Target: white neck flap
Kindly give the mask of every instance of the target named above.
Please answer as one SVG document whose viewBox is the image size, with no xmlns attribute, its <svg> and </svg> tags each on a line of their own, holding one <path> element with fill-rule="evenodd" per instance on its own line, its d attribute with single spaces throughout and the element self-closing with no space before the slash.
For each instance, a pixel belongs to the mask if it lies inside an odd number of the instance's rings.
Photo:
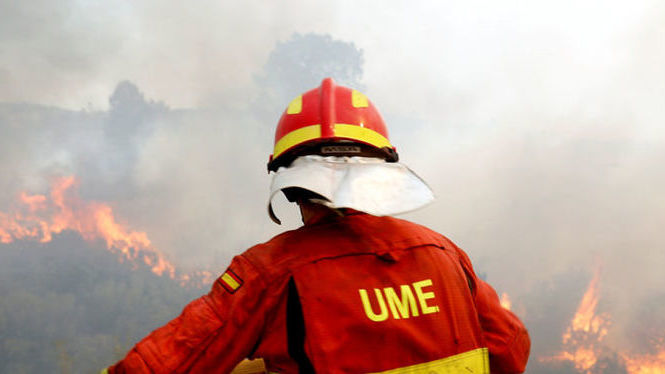
<svg viewBox="0 0 665 374">
<path fill-rule="evenodd" d="M 269 214 L 276 223 L 281 224 L 271 207 L 274 196 L 283 189 L 291 187 L 299 187 L 322 195 L 326 200 L 316 201 L 331 208 L 350 208 L 377 216 L 394 215 L 411 211 L 421 208 L 434 200 L 433 192 L 425 182 L 404 164 L 398 163 L 389 163 L 377 158 L 357 157 L 343 157 L 308 155 L 297 158 L 289 167 L 281 167 L 273 174 L 268 205 Z"/>
</svg>

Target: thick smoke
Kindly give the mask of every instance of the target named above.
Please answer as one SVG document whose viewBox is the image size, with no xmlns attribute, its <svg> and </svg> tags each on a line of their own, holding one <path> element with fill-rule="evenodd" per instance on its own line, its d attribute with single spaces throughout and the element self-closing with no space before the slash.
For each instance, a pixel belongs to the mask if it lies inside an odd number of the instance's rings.
<svg viewBox="0 0 665 374">
<path fill-rule="evenodd" d="M 326 5 L 324 10 L 293 3 L 306 18 L 279 7 L 255 2 L 240 10 L 222 4 L 189 16 L 203 31 L 178 23 L 166 15 L 184 13 L 179 5 L 160 6 L 151 2 L 115 11 L 127 16 L 103 29 L 75 17 L 69 24 L 63 8 L 57 6 L 50 21 L 40 25 L 41 12 L 23 5 L 1 5 L 0 14 L 15 15 L 0 24 L 0 96 L 0 205 L 8 206 L 18 190 L 45 191 L 50 175 L 78 174 L 85 197 L 109 201 L 133 228 L 147 232 L 154 243 L 179 265 L 195 268 L 207 263 L 222 269 L 231 256 L 279 231 L 264 214 L 269 179 L 264 168 L 271 146 L 272 131 L 283 107 L 297 94 L 317 85 L 322 77 L 332 74 L 339 81 L 365 90 L 386 119 L 402 160 L 428 180 L 439 199 L 430 207 L 406 216 L 448 235 L 470 254 L 476 267 L 499 291 L 511 294 L 517 312 L 531 325 L 535 355 L 554 352 L 597 263 L 601 268 L 601 310 L 612 315 L 613 327 L 607 341 L 617 349 L 649 350 L 645 343 L 663 336 L 662 315 L 665 256 L 658 238 L 665 215 L 665 174 L 661 165 L 665 155 L 663 99 L 665 95 L 663 6 L 654 2 L 599 4 L 589 1 L 564 6 L 534 2 L 517 8 L 491 3 L 383 7 L 380 13 L 361 4 Z M 40 47 L 52 42 L 45 34 L 59 39 L 52 49 Z M 83 110 L 61 109 L 85 107 L 88 96 L 94 104 Z M 127 72 L 112 58 L 119 54 Z M 298 224 L 294 215 L 288 228 Z"/>
<path fill-rule="evenodd" d="M 260 89 L 260 93 L 253 108 L 254 113 L 258 113 L 260 119 L 266 126 L 266 130 L 272 130 L 277 119 L 284 109 L 284 103 L 308 90 L 318 86 L 324 77 L 332 77 L 336 78 L 336 83 L 361 90 L 365 88 L 361 82 L 364 62 L 363 51 L 351 43 L 335 40 L 330 35 L 308 34 L 303 35 L 295 33 L 288 41 L 278 42 L 276 46 L 271 52 L 262 72 L 256 75 L 255 80 Z"/>
<path fill-rule="evenodd" d="M 416 165 L 440 196 L 435 205 L 411 216 L 448 234 L 472 255 L 476 265 L 498 289 L 514 295 L 518 305 L 524 302 L 527 321 L 533 314 L 535 294 L 556 295 L 558 288 L 570 290 L 558 298 L 557 309 L 564 305 L 570 320 L 586 284 L 583 280 L 567 287 L 563 278 L 570 273 L 589 273 L 596 263 L 601 265 L 601 311 L 609 313 L 613 323 L 608 341 L 615 348 L 636 348 L 646 329 L 637 327 L 635 320 L 660 327 L 663 314 L 646 312 L 661 301 L 665 282 L 662 272 L 665 256 L 659 241 L 659 228 L 665 220 L 665 176 L 661 161 L 665 155 L 664 134 L 657 124 L 663 121 L 662 105 L 657 103 L 665 97 L 665 75 L 661 69 L 665 48 L 652 40 L 664 36 L 663 29 L 652 26 L 663 21 L 662 12 L 647 17 L 648 22 L 631 30 L 631 37 L 617 35 L 608 50 L 615 54 L 611 63 L 597 62 L 598 68 L 593 70 L 559 56 L 528 57 L 542 67 L 557 63 L 557 72 L 543 71 L 533 66 L 509 76 L 514 79 L 505 82 L 505 97 L 496 96 L 492 90 L 475 92 L 458 111 L 450 111 L 452 126 L 431 126 L 424 129 L 441 135 L 437 137 L 418 136 L 414 143 L 427 151 L 413 151 L 424 160 Z M 547 318 L 532 326 L 533 334 L 539 335 L 551 325 L 562 326 L 554 308 Z M 473 113 L 466 128 L 454 128 L 461 113 Z M 497 103 L 508 105 L 487 114 L 483 109 Z M 487 116 L 479 123 L 470 120 L 479 115 Z M 650 332 L 662 337 L 665 329 Z M 536 339 L 536 354 L 543 348 Z M 649 346 L 658 340 L 652 335 Z M 527 81 L 521 73 L 529 73 Z"/>
<path fill-rule="evenodd" d="M 324 77 L 333 76 L 346 84 L 357 86 L 362 75 L 362 52 L 351 43 L 334 40 L 328 35 L 296 35 L 276 45 L 256 79 L 263 88 L 241 108 L 220 104 L 215 107 L 177 110 L 147 98 L 134 83 L 126 81 L 119 83 L 109 98 L 109 110 L 100 112 L 76 111 L 27 105 L 5 104 L 0 115 L 0 122 L 8 131 L 13 142 L 32 147 L 36 140 L 41 143 L 25 154 L 31 158 L 17 165 L 13 161 L 17 156 L 11 147 L 5 149 L 7 191 L 16 191 L 2 197 L 10 200 L 21 187 L 42 193 L 52 175 L 73 174 L 80 178 L 82 197 L 113 203 L 119 214 L 138 230 L 146 231 L 157 248 L 165 252 L 182 266 L 195 268 L 212 264 L 215 272 L 223 269 L 232 256 L 279 231 L 266 216 L 266 203 L 269 180 L 265 166 L 271 150 L 274 127 L 285 104 L 300 92 L 319 84 Z M 24 176 L 37 182 L 9 185 L 13 176 Z M 291 227 L 299 222 L 292 216 Z M 289 210 L 284 207 L 281 213 L 289 215 Z"/>
</svg>

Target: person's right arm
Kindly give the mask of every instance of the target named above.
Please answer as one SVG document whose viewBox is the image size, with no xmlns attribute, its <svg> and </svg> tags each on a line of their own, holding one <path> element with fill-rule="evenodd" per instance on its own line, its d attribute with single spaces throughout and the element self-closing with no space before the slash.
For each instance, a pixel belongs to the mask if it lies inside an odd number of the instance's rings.
<svg viewBox="0 0 665 374">
<path fill-rule="evenodd" d="M 265 308 L 262 302 L 262 295 L 266 286 L 251 263 L 241 256 L 237 256 L 227 271 L 214 282 L 211 292 L 187 304 L 180 316 L 154 331 L 132 348 L 124 359 L 107 369 L 108 374 L 141 373 L 229 373 L 237 363 L 250 354 L 258 339 L 263 325 Z"/>
</svg>

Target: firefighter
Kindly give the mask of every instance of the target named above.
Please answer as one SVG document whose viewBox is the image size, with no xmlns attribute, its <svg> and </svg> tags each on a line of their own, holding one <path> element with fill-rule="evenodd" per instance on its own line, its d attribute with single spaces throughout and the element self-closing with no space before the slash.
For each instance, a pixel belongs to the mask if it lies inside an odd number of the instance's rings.
<svg viewBox="0 0 665 374">
<path fill-rule="evenodd" d="M 276 130 L 275 147 L 267 167 L 273 174 L 268 214 L 279 223 L 270 201 L 280 191 L 299 205 L 304 225 L 253 247 L 233 259 L 226 271 L 215 281 L 210 292 L 186 306 L 181 315 L 141 340 L 123 360 L 105 370 L 109 373 L 228 373 L 244 358 L 262 358 L 269 373 L 523 373 L 531 347 L 527 330 L 514 314 L 502 307 L 492 287 L 476 276 L 468 256 L 446 237 L 422 226 L 390 216 L 426 205 L 433 197 L 427 185 L 399 161 L 383 121 L 373 104 L 361 92 L 337 85 L 328 77 L 320 86 L 294 99 L 283 113 Z"/>
</svg>

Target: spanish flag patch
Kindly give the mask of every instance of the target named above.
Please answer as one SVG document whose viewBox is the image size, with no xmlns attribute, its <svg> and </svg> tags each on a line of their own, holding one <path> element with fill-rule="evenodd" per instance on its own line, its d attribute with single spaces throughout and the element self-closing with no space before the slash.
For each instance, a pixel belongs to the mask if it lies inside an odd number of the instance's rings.
<svg viewBox="0 0 665 374">
<path fill-rule="evenodd" d="M 243 282 L 241 278 L 237 275 L 229 268 L 224 274 L 220 276 L 219 280 L 223 287 L 230 293 L 234 293 L 242 286 Z"/>
</svg>

